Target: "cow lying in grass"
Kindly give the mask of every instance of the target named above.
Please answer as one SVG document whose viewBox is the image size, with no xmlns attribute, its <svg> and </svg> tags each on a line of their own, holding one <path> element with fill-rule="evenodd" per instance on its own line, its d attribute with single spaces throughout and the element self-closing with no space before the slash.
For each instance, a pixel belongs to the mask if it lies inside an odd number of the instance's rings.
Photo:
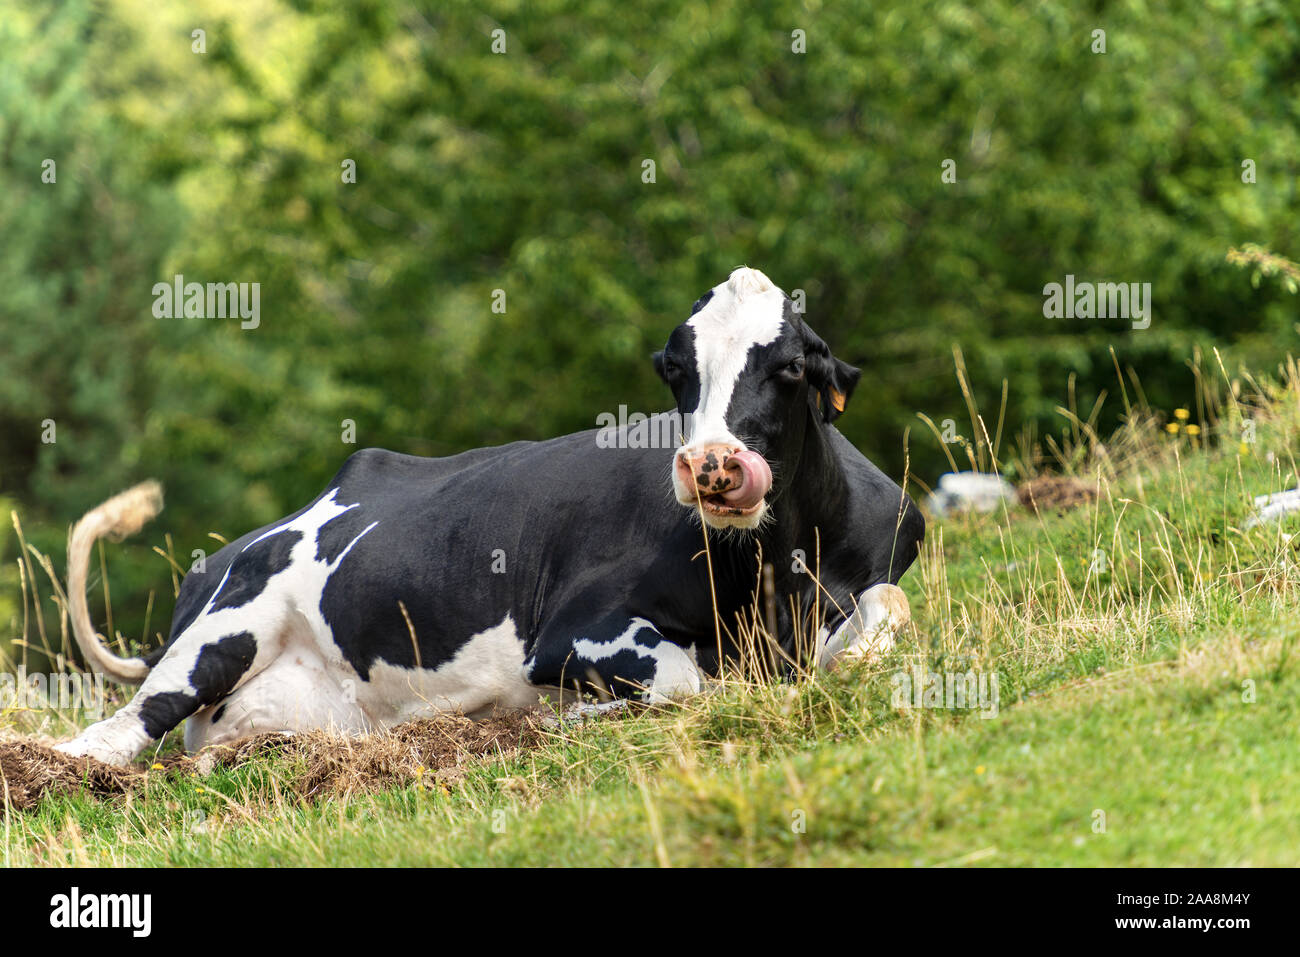
<svg viewBox="0 0 1300 957">
<path fill-rule="evenodd" d="M 692 694 L 753 636 L 737 624 L 751 609 L 764 576 L 777 657 L 830 667 L 843 657 L 884 652 L 910 613 L 897 581 L 916 557 L 925 522 L 905 493 L 858 452 L 831 424 L 849 400 L 861 373 L 836 358 L 763 273 L 742 267 L 702 297 L 653 361 L 674 396 L 684 432 L 680 449 L 632 448 L 639 443 L 597 441 L 596 431 L 427 459 L 370 448 L 352 455 L 318 498 L 287 518 L 231 542 L 183 580 L 167 645 L 145 657 L 118 658 L 94 630 L 84 594 L 89 557 L 96 538 L 133 533 L 162 506 L 157 485 L 143 485 L 89 512 L 75 528 L 69 547 L 69 590 L 74 634 L 90 668 L 140 688 L 125 707 L 59 748 L 67 753 L 123 764 L 186 719 L 185 746 L 191 750 L 258 732 L 325 728 L 361 732 L 443 709 L 474 715 L 535 704 L 546 689 L 574 688 L 655 701 Z"/>
</svg>

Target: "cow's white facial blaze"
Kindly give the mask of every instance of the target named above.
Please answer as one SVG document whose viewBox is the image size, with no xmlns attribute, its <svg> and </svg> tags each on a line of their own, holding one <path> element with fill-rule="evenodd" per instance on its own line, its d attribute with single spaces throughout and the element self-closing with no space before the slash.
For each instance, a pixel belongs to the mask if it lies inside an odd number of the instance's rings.
<svg viewBox="0 0 1300 957">
<path fill-rule="evenodd" d="M 714 288 L 709 302 L 686 323 L 694 331 L 696 369 L 701 387 L 699 404 L 690 421 L 690 434 L 685 437 L 685 447 L 709 444 L 734 444 L 743 446 L 731 432 L 724 419 L 735 388 L 753 347 L 773 343 L 782 331 L 785 294 L 760 271 L 741 267 L 733 272 L 727 281 Z"/>
<path fill-rule="evenodd" d="M 771 344 L 782 334 L 786 294 L 759 270 L 742 267 L 735 270 L 725 282 L 715 287 L 707 302 L 685 323 L 694 333 L 695 369 L 699 384 L 699 401 L 688 418 L 689 430 L 675 460 L 673 483 L 676 498 L 685 506 L 699 503 L 696 483 L 691 480 L 696 471 L 687 465 L 713 452 L 720 457 L 748 450 L 746 444 L 727 426 L 726 415 L 739 380 L 754 348 Z M 739 509 L 705 504 L 701 511 L 705 521 L 715 527 L 755 528 L 764 519 L 768 506 L 765 499 Z M 750 469 L 741 469 L 742 474 L 752 476 Z"/>
</svg>

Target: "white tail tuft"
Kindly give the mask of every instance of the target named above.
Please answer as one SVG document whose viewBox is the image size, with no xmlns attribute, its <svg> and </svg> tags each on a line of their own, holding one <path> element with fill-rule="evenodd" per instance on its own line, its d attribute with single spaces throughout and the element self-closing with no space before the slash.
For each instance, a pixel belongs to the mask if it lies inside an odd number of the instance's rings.
<svg viewBox="0 0 1300 957">
<path fill-rule="evenodd" d="M 73 527 L 68 546 L 68 595 L 70 619 L 76 642 L 88 666 L 123 684 L 140 684 L 149 673 L 149 666 L 141 657 L 122 658 L 115 654 L 93 627 L 86 597 L 86 583 L 91 552 L 96 541 L 102 537 L 116 542 L 136 533 L 163 508 L 162 485 L 152 480 L 140 484 L 110 499 L 88 513 Z"/>
</svg>

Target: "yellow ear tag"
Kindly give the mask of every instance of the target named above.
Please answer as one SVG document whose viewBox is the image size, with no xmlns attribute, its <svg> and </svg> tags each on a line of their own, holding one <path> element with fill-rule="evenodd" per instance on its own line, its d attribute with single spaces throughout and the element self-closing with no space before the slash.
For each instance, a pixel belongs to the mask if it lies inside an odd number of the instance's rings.
<svg viewBox="0 0 1300 957">
<path fill-rule="evenodd" d="M 845 407 L 846 398 L 845 394 L 833 389 L 830 392 L 831 402 L 836 411 L 842 413 Z"/>
</svg>

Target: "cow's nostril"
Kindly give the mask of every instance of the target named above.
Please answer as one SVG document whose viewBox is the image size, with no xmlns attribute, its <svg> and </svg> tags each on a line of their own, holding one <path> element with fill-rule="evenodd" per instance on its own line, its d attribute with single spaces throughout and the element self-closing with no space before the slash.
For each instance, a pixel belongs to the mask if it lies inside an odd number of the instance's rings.
<svg viewBox="0 0 1300 957">
<path fill-rule="evenodd" d="M 744 484 L 745 471 L 738 461 L 734 461 L 735 456 L 743 453 L 743 449 L 734 446 L 712 445 L 697 449 L 679 449 L 675 454 L 675 467 L 681 480 L 690 482 L 699 489 L 710 494 L 722 493 Z"/>
</svg>

